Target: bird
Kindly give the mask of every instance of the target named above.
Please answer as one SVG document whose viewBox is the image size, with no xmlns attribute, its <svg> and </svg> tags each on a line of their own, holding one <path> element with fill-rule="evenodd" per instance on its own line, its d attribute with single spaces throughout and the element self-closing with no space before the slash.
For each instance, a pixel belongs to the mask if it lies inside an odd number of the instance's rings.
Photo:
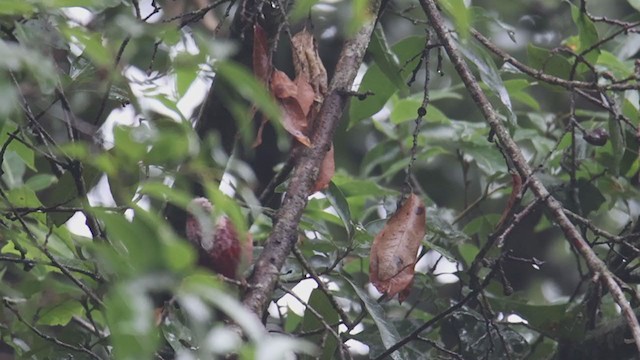
<svg viewBox="0 0 640 360">
<path fill-rule="evenodd" d="M 213 206 L 207 198 L 197 197 L 190 202 L 187 208 L 187 215 L 185 233 L 189 242 L 196 247 L 199 259 L 198 264 L 230 279 L 239 280 L 244 279 L 244 272 L 252 262 L 253 254 L 253 239 L 249 233 L 241 237 L 233 223 L 226 215 L 220 215 L 216 219 L 212 218 Z"/>
</svg>

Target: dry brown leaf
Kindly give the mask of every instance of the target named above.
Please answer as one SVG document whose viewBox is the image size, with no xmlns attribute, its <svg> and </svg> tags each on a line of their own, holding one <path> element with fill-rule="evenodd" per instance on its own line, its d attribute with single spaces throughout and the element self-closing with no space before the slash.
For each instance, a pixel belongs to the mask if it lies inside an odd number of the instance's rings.
<svg viewBox="0 0 640 360">
<path fill-rule="evenodd" d="M 314 97 L 313 89 L 309 83 L 303 79 L 298 79 L 294 82 L 283 72 L 276 69 L 272 74 L 271 81 L 271 91 L 278 101 L 283 113 L 282 123 L 285 130 L 294 136 L 298 141 L 307 146 L 311 145 L 310 139 L 307 135 L 309 128 L 308 116 L 312 106 Z"/>
<path fill-rule="evenodd" d="M 298 102 L 306 116 L 308 117 L 310 111 L 315 99 L 314 92 L 311 86 L 306 79 L 298 77 L 294 81 L 296 85 L 297 89 L 296 100 L 297 98 Z"/>
<path fill-rule="evenodd" d="M 318 104 L 322 102 L 327 91 L 328 86 L 327 73 L 319 56 L 315 39 L 312 35 L 306 28 L 293 36 L 291 40 L 292 45 L 293 60 L 297 79 L 301 77 L 306 78 L 313 88 Z"/>
<path fill-rule="evenodd" d="M 279 100 L 283 114 L 282 117 L 282 124 L 286 131 L 292 135 L 301 143 L 308 147 L 311 147 L 311 142 L 308 136 L 305 134 L 307 130 L 307 118 L 296 99 L 294 98 L 287 98 Z"/>
<path fill-rule="evenodd" d="M 412 194 L 389 220 L 382 230 L 375 238 L 371 247 L 370 262 L 370 280 L 377 289 L 391 298 L 398 294 L 401 302 L 407 297 L 414 275 L 414 267 L 417 260 L 417 252 L 426 232 L 426 216 L 425 205 L 417 195 Z"/>
<path fill-rule="evenodd" d="M 253 50 L 252 54 L 253 70 L 255 77 L 264 84 L 267 85 L 271 76 L 273 69 L 271 62 L 271 58 L 268 43 L 268 38 L 265 30 L 257 23 L 254 26 Z M 262 142 L 262 137 L 263 129 L 268 119 L 263 116 L 256 135 L 252 148 L 258 147 Z M 254 115 L 256 111 L 254 105 L 253 109 Z"/>
<path fill-rule="evenodd" d="M 272 70 L 272 68 L 266 31 L 257 23 L 254 26 L 253 51 L 252 56 L 253 66 L 253 70 L 255 77 L 264 84 L 268 83 Z"/>
<path fill-rule="evenodd" d="M 272 93 L 276 98 L 280 99 L 294 97 L 297 95 L 298 85 L 291 80 L 287 74 L 279 70 L 275 69 L 271 77 L 271 89 Z"/>
<path fill-rule="evenodd" d="M 321 191 L 327 188 L 335 172 L 334 151 L 333 143 L 332 145 L 331 143 L 329 151 L 326 154 L 320 167 L 318 176 L 316 182 L 314 186 L 313 192 Z"/>
</svg>

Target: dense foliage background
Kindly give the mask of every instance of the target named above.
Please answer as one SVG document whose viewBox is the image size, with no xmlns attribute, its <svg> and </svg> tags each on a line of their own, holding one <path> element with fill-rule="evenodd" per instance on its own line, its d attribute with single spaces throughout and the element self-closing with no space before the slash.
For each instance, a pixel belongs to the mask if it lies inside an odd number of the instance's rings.
<svg viewBox="0 0 640 360">
<path fill-rule="evenodd" d="M 0 2 L 0 290 L 0 358 L 57 359 L 196 359 L 236 355 L 242 359 L 320 358 L 467 359 L 623 359 L 638 356 L 628 311 L 640 305 L 638 293 L 640 132 L 637 53 L 640 48 L 640 1 L 562 1 L 541 0 L 502 2 L 438 0 L 457 47 L 508 131 L 496 134 L 486 122 L 487 114 L 445 52 L 446 41 L 428 15 L 428 1 L 384 1 L 380 12 L 378 1 L 297 1 L 288 5 L 280 1 L 224 0 L 7 0 Z M 293 76 L 290 37 L 305 27 L 313 30 L 330 82 L 344 75 L 338 62 L 342 45 L 374 19 L 378 20 L 354 86 L 336 89 L 349 101 L 333 138 L 336 172 L 328 188 L 310 197 L 292 240 L 269 234 L 289 209 L 280 210 L 285 189 L 298 181 L 291 169 L 306 154 L 277 120 L 282 115 L 267 86 L 254 77 L 253 26 L 258 22 L 267 31 L 273 66 Z M 206 196 L 215 204 L 214 216 L 228 215 L 240 233 L 252 233 L 255 259 L 270 259 L 262 250 L 267 242 L 290 242 L 280 273 L 275 291 L 264 294 L 269 305 L 264 313 L 242 303 L 262 289 L 255 273 L 245 281 L 221 278 L 197 264 L 197 250 L 184 239 L 184 211 L 195 196 Z M 421 244 L 411 295 L 403 302 L 385 298 L 369 283 L 369 254 L 372 241 L 409 190 L 417 193 L 427 206 L 427 234 Z M 533 172 L 526 175 L 502 138 L 513 138 Z M 550 192 L 548 197 L 530 189 L 535 180 Z M 559 217 L 568 216 L 573 225 L 557 226 Z M 587 247 L 566 234 L 570 226 Z M 548 205 L 550 196 L 564 206 L 558 210 Z M 258 136 L 261 119 L 271 118 Z"/>
</svg>

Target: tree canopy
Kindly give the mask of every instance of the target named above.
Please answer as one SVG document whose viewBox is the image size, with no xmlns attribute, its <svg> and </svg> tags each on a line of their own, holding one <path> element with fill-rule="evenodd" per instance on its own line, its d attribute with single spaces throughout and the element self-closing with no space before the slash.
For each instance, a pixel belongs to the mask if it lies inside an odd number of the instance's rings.
<svg viewBox="0 0 640 360">
<path fill-rule="evenodd" d="M 271 0 L 4 0 L 0 10 L 0 358 L 51 359 L 193 359 L 226 358 L 253 359 L 633 359 L 640 354 L 639 296 L 640 234 L 640 84 L 640 1 L 530 1 L 496 2 L 453 0 Z"/>
</svg>

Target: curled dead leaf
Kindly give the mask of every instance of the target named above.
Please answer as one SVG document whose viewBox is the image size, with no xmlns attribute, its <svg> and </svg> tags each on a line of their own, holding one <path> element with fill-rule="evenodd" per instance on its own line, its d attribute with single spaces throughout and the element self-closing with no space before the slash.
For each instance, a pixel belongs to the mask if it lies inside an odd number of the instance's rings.
<svg viewBox="0 0 640 360">
<path fill-rule="evenodd" d="M 253 72 L 256 78 L 264 84 L 267 85 L 271 76 L 273 69 L 271 62 L 271 57 L 269 49 L 267 33 L 262 26 L 257 23 L 254 26 L 253 48 L 252 55 Z M 262 133 L 268 119 L 263 116 L 256 135 L 252 148 L 258 147 L 262 142 Z M 252 109 L 255 115 L 255 105 Z"/>
<path fill-rule="evenodd" d="M 334 151 L 334 147 L 332 143 L 329 150 L 326 154 L 320 167 L 318 176 L 316 182 L 314 186 L 313 192 L 321 191 L 327 188 L 335 172 Z"/>
<path fill-rule="evenodd" d="M 260 80 L 263 84 L 267 84 L 273 69 L 271 63 L 267 34 L 265 30 L 257 22 L 254 26 L 253 51 L 252 53 L 253 69 L 254 74 L 258 80 Z"/>
<path fill-rule="evenodd" d="M 271 89 L 272 93 L 277 99 L 292 98 L 296 96 L 298 89 L 298 85 L 291 80 L 287 74 L 279 70 L 275 69 L 271 77 Z"/>
<path fill-rule="evenodd" d="M 276 70 L 272 73 L 271 80 L 271 91 L 278 101 L 283 113 L 282 122 L 283 127 L 300 142 L 306 146 L 310 146 L 311 142 L 307 134 L 309 130 L 309 123 L 308 116 L 314 100 L 314 95 L 312 87 L 305 79 L 298 78 L 294 82 L 282 71 Z"/>
<path fill-rule="evenodd" d="M 370 281 L 378 290 L 391 298 L 399 293 L 399 300 L 403 301 L 408 296 L 414 275 L 414 267 L 417 260 L 417 252 L 426 232 L 426 211 L 424 203 L 417 195 L 411 194 L 401 207 L 392 216 L 382 230 L 375 238 L 371 247 L 370 260 Z"/>
<path fill-rule="evenodd" d="M 296 100 L 292 98 L 280 99 L 280 104 L 282 111 L 282 124 L 286 131 L 292 135 L 301 143 L 308 147 L 312 146 L 309 137 L 305 134 L 307 131 L 307 118 Z"/>
</svg>

